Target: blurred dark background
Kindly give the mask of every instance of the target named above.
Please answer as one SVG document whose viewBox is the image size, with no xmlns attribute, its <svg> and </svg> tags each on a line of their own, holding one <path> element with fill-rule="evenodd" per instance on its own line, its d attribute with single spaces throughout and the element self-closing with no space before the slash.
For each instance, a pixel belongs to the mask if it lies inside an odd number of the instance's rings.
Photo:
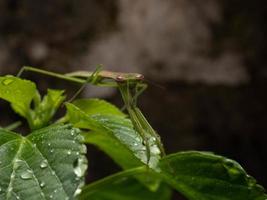
<svg viewBox="0 0 267 200">
<path fill-rule="evenodd" d="M 151 83 L 149 88 L 139 100 L 141 108 L 153 126 L 161 135 L 168 153 L 184 150 L 200 150 L 211 151 L 235 159 L 263 185 L 267 188 L 267 151 L 266 147 L 267 137 L 267 74 L 266 61 L 267 43 L 266 36 L 267 2 L 263 0 L 164 0 L 50 0 L 46 1 L 26 0 L 0 0 L 0 74 L 15 74 L 24 65 L 36 66 L 48 70 L 64 73 L 77 70 L 93 70 L 97 64 L 103 64 L 106 69 L 125 72 L 142 72 Z M 89 180 L 94 180 L 118 170 L 114 163 L 102 153 L 93 147 L 89 147 L 90 167 Z M 73 94 L 79 86 L 59 80 L 27 72 L 24 76 L 37 82 L 41 92 L 47 87 L 56 88 L 67 88 L 67 94 Z M 98 89 L 89 87 L 84 91 L 83 96 L 104 98 L 120 106 L 122 105 L 119 95 L 116 91 Z M 1 100 L 1 125 L 5 125 L 18 118 L 8 108 L 6 103 Z"/>
</svg>

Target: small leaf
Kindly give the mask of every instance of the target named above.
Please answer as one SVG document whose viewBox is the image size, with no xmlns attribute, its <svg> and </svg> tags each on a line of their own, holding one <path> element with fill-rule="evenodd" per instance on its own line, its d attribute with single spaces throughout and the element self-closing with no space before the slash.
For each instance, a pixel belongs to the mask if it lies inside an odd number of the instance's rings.
<svg viewBox="0 0 267 200">
<path fill-rule="evenodd" d="M 86 168 L 85 166 L 87 161 L 84 155 L 85 151 L 85 146 L 80 143 L 82 139 L 79 133 L 79 130 L 73 128 L 69 125 L 54 125 L 34 132 L 27 137 L 23 137 L 15 133 L 2 129 L 0 131 L 0 156 L 1 160 L 0 165 L 0 199 L 6 200 L 17 199 L 37 200 L 54 199 L 74 199 L 84 182 L 84 172 Z M 81 166 L 81 174 L 78 175 L 75 170 Z"/>
<path fill-rule="evenodd" d="M 36 104 L 33 110 L 30 111 L 31 113 L 30 117 L 31 115 L 30 121 L 29 119 L 31 129 L 38 129 L 47 126 L 61 104 L 64 100 L 65 99 L 64 92 L 63 90 L 56 90 L 48 89 L 47 95 L 46 95 L 40 103 L 36 103 Z"/>
<path fill-rule="evenodd" d="M 23 117 L 26 118 L 28 122 L 31 129 L 38 129 L 48 125 L 50 121 L 56 112 L 58 108 L 65 98 L 64 94 L 63 96 L 64 91 L 60 90 L 55 90 L 49 89 L 47 94 L 41 102 L 40 95 L 34 83 L 30 81 L 21 79 L 13 76 L 6 76 L 4 77 L 0 77 L 0 98 L 1 98 L 11 103 L 11 105 L 14 111 Z M 31 102 L 34 102 L 33 108 L 31 108 Z"/>
<path fill-rule="evenodd" d="M 36 87 L 34 83 L 30 81 L 21 79 L 13 76 L 7 76 L 3 77 L 0 77 L 0 98 L 1 98 L 11 103 L 11 105 L 15 112 L 16 112 L 22 116 L 27 118 L 28 116 L 29 111 L 30 107 L 30 104 L 33 99 L 38 93 L 36 89 Z"/>
<path fill-rule="evenodd" d="M 267 196 L 264 192 L 264 190 L 261 186 L 257 185 L 255 180 L 247 174 L 240 165 L 236 162 L 227 158 L 204 152 L 182 152 L 167 156 L 161 160 L 160 165 L 162 170 L 161 174 L 167 182 L 191 200 L 266 200 Z"/>
</svg>

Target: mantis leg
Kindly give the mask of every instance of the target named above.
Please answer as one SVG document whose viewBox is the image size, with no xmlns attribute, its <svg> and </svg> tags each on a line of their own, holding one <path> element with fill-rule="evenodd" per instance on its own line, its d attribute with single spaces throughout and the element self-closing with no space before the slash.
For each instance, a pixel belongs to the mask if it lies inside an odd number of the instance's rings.
<svg viewBox="0 0 267 200">
<path fill-rule="evenodd" d="M 133 98 L 131 93 L 130 91 L 129 84 L 128 82 L 126 83 L 119 83 L 119 88 L 123 99 L 125 104 L 125 108 L 126 108 L 130 118 L 133 124 L 135 131 L 139 134 L 142 139 L 146 149 L 147 165 L 149 165 L 151 154 L 151 150 L 149 144 L 148 138 L 148 134 L 140 121 L 140 120 L 136 114 L 135 109 L 136 108 L 134 104 L 133 103 Z"/>
<path fill-rule="evenodd" d="M 23 66 L 17 75 L 17 77 L 21 77 L 21 76 L 24 72 L 29 71 L 41 74 L 47 75 L 61 79 L 69 81 L 74 82 L 81 84 L 86 82 L 86 80 L 74 77 L 72 77 L 64 75 L 57 73 L 44 70 L 32 67 L 26 66 L 24 66 L 24 68 Z"/>
<path fill-rule="evenodd" d="M 133 98 L 132 102 L 134 106 L 135 105 L 136 108 L 137 106 L 137 100 L 138 98 L 144 91 L 145 90 L 147 89 L 147 84 L 143 83 L 137 83 L 135 87 L 135 89 Z"/>
<path fill-rule="evenodd" d="M 98 66 L 94 72 L 88 77 L 85 83 L 83 83 L 83 84 L 79 89 L 70 99 L 69 101 L 68 99 L 68 102 L 72 102 L 84 89 L 88 83 L 91 83 L 95 85 L 98 83 L 99 79 L 98 75 L 101 70 L 101 66 Z"/>
</svg>

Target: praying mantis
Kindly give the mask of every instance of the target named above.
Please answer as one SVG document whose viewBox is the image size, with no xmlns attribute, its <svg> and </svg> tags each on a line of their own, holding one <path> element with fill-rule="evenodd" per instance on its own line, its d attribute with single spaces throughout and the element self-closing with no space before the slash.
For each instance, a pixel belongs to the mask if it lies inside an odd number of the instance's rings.
<svg viewBox="0 0 267 200">
<path fill-rule="evenodd" d="M 133 124 L 134 129 L 140 136 L 146 149 L 147 163 L 148 165 L 150 160 L 151 154 L 150 141 L 151 137 L 155 142 L 157 146 L 160 151 L 161 156 L 165 156 L 165 151 L 159 135 L 157 133 L 151 126 L 145 117 L 137 106 L 137 98 L 147 87 L 145 80 L 143 75 L 138 73 L 124 73 L 101 70 L 99 66 L 95 71 L 91 72 L 85 71 L 77 71 L 70 73 L 65 74 L 61 74 L 32 67 L 24 66 L 19 72 L 16 76 L 20 77 L 24 71 L 30 71 L 47 75 L 77 83 L 82 84 L 81 88 L 77 92 L 72 99 L 76 97 L 84 88 L 87 84 L 91 84 L 100 86 L 113 87 L 118 88 L 120 92 L 125 105 L 124 106 L 128 113 L 129 117 Z"/>
</svg>

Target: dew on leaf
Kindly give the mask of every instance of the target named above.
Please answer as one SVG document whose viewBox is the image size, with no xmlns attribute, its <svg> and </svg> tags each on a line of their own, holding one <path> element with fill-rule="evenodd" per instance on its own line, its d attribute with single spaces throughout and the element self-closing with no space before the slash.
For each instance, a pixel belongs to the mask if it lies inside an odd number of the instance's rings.
<svg viewBox="0 0 267 200">
<path fill-rule="evenodd" d="M 71 135 L 74 136 L 75 132 L 74 130 L 71 130 Z"/>
<path fill-rule="evenodd" d="M 19 176 L 23 179 L 26 180 L 33 178 L 32 177 L 32 171 L 28 170 L 24 172 Z"/>
<path fill-rule="evenodd" d="M 87 149 L 85 145 L 82 145 L 80 149 L 80 151 L 82 154 L 86 154 L 87 153 Z"/>
<path fill-rule="evenodd" d="M 2 84 L 6 86 L 11 84 L 15 81 L 9 78 L 7 78 L 3 80 L 2 83 Z"/>
<path fill-rule="evenodd" d="M 48 166 L 47 160 L 43 160 L 40 165 L 40 168 L 44 169 L 45 168 Z"/>
<path fill-rule="evenodd" d="M 82 158 L 78 158 L 76 162 L 73 164 L 75 165 L 74 168 L 74 173 L 75 173 L 77 177 L 82 177 L 84 174 L 87 168 L 87 164 L 86 159 Z"/>
<path fill-rule="evenodd" d="M 45 182 L 41 182 L 40 185 L 41 189 L 42 188 L 45 186 Z"/>
<path fill-rule="evenodd" d="M 70 155 L 71 155 L 71 150 L 68 150 L 67 154 Z"/>
<path fill-rule="evenodd" d="M 153 145 L 150 149 L 151 153 L 156 154 L 160 154 L 160 152 L 159 148 L 155 145 Z"/>
<path fill-rule="evenodd" d="M 74 194 L 74 196 L 77 196 L 83 191 L 79 188 L 77 188 Z"/>
</svg>

